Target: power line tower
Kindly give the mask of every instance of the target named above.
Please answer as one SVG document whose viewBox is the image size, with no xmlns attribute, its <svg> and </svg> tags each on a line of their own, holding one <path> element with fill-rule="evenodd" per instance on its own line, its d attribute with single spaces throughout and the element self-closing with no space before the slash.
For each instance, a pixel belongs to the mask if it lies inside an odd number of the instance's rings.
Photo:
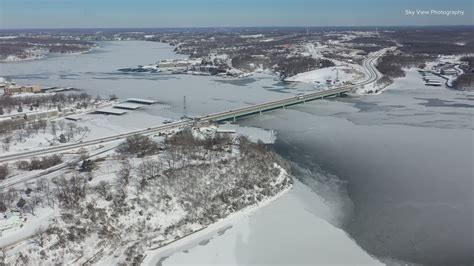
<svg viewBox="0 0 474 266">
<path fill-rule="evenodd" d="M 182 118 L 187 118 L 187 109 L 186 96 L 184 96 L 183 99 L 183 114 Z"/>
</svg>

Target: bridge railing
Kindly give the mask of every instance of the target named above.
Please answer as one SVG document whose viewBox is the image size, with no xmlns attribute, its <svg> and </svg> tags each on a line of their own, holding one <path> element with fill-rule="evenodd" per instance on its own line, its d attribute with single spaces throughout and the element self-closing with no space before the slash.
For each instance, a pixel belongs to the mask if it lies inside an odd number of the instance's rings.
<svg viewBox="0 0 474 266">
<path fill-rule="evenodd" d="M 229 119 L 271 110 L 283 107 L 306 102 L 307 101 L 311 101 L 319 98 L 336 95 L 337 94 L 347 92 L 351 90 L 354 86 L 344 86 L 333 89 L 300 95 L 292 97 L 274 101 L 252 106 L 244 107 L 224 112 L 216 113 L 200 118 L 206 120 L 212 120 L 216 121 L 225 120 Z"/>
</svg>

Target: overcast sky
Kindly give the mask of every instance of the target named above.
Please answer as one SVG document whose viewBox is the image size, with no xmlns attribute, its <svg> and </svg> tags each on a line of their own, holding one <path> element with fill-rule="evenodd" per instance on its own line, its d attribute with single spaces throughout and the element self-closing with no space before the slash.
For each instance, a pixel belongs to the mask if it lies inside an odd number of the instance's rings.
<svg viewBox="0 0 474 266">
<path fill-rule="evenodd" d="M 0 0 L 0 28 L 6 29 L 15 28 L 69 28 L 124 27 L 128 28 L 139 27 L 208 27 L 249 26 L 336 26 L 411 25 L 473 25 L 473 0 L 467 0 L 128 0 Z M 406 15 L 406 10 L 418 10 L 464 10 L 464 15 L 453 16 L 433 15 Z"/>
</svg>

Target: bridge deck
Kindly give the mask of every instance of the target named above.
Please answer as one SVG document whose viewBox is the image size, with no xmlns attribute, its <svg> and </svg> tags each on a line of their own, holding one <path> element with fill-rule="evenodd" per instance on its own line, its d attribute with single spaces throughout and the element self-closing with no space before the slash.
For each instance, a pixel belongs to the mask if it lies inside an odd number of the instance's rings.
<svg viewBox="0 0 474 266">
<path fill-rule="evenodd" d="M 337 96 L 343 93 L 349 92 L 351 89 L 351 87 L 343 87 L 339 88 L 297 96 L 293 97 L 253 106 L 241 108 L 240 109 L 228 111 L 228 113 L 221 113 L 204 117 L 205 120 L 211 120 L 216 122 L 228 120 L 234 120 L 237 118 L 257 114 L 294 105 L 316 100 L 321 99 L 325 97 Z"/>
</svg>

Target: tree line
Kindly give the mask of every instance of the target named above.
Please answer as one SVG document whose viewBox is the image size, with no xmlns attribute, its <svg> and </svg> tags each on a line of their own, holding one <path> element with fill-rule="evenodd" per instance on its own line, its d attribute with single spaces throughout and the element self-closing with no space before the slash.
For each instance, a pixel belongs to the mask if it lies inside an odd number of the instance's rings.
<svg viewBox="0 0 474 266">
<path fill-rule="evenodd" d="M 464 73 L 459 76 L 453 83 L 453 87 L 457 89 L 463 90 L 467 90 L 471 91 L 474 90 L 474 57 L 472 56 L 467 56 L 462 58 L 461 57 L 461 61 L 467 63 L 467 66 L 462 67 Z"/>
<path fill-rule="evenodd" d="M 7 95 L 3 95 L 0 99 L 0 115 L 6 114 L 10 114 L 14 110 L 22 110 L 18 112 L 22 112 L 24 107 L 26 107 L 32 110 L 35 108 L 46 107 L 49 109 L 58 107 L 59 109 L 67 105 L 79 103 L 81 104 L 80 107 L 87 108 L 93 99 L 93 97 L 86 93 L 55 93 L 53 94 L 39 94 L 31 96 L 26 96 L 18 97 Z M 101 100 L 101 97 L 96 97 L 95 101 Z"/>
<path fill-rule="evenodd" d="M 435 58 L 427 55 L 411 55 L 399 52 L 390 52 L 392 53 L 387 53 L 378 60 L 376 67 L 381 73 L 391 78 L 404 77 L 405 73 L 402 68 L 417 67 L 423 68 L 424 63 L 429 60 Z"/>
</svg>

